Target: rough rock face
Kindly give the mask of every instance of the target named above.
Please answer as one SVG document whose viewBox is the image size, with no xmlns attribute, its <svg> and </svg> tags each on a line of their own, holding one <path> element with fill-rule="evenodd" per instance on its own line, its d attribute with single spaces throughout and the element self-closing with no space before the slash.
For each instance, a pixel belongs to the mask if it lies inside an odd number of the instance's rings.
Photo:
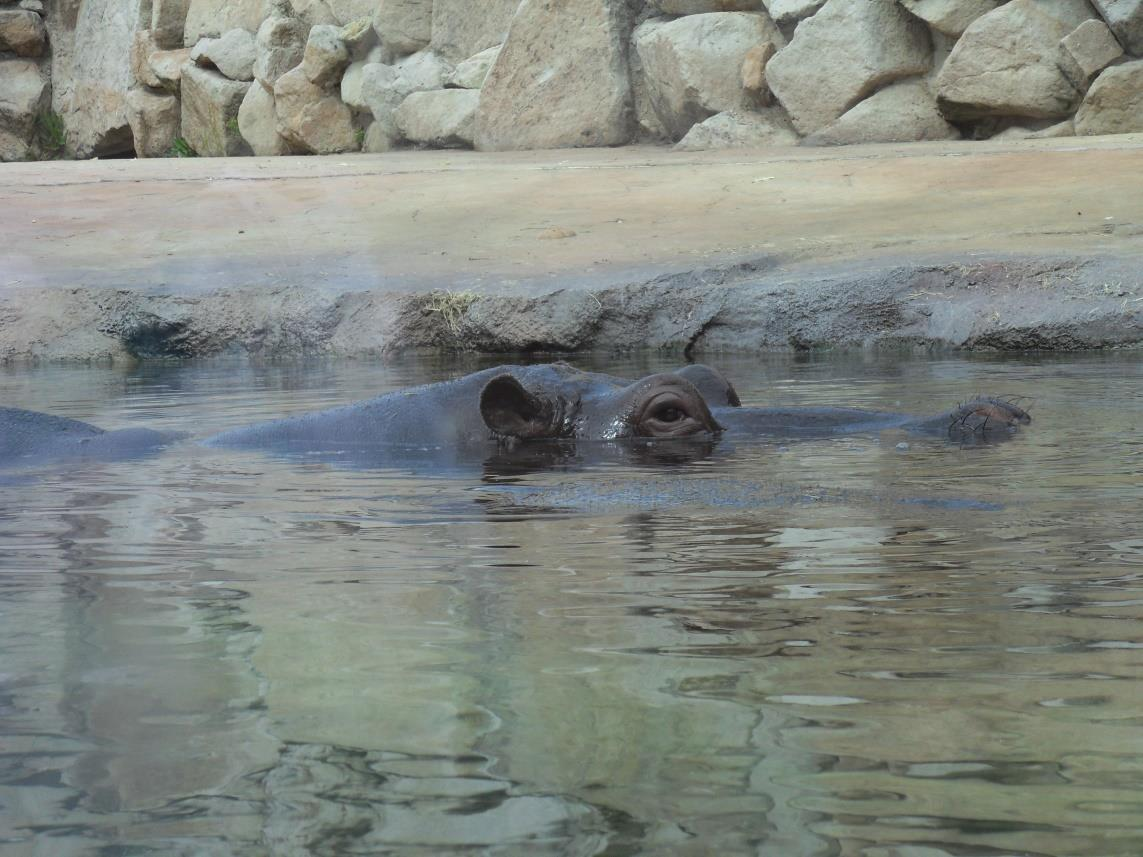
<svg viewBox="0 0 1143 857">
<path fill-rule="evenodd" d="M 1088 92 L 1075 117 L 1075 133 L 1081 136 L 1105 134 L 1134 133 L 1143 131 L 1143 59 L 1108 68 L 1097 78 Z"/>
<path fill-rule="evenodd" d="M 452 73 L 446 78 L 446 86 L 465 89 L 480 89 L 486 79 L 500 52 L 500 47 L 497 45 L 482 51 L 467 59 L 457 64 Z"/>
<path fill-rule="evenodd" d="M 1092 19 L 1086 21 L 1062 39 L 1059 44 L 1058 65 L 1072 84 L 1081 91 L 1086 91 L 1091 82 L 1100 71 L 1123 56 L 1124 50 L 1105 23 L 1100 20 Z"/>
<path fill-rule="evenodd" d="M 166 154 L 179 134 L 180 122 L 180 100 L 171 94 L 158 94 L 142 89 L 135 89 L 128 93 L 127 104 L 128 121 L 133 136 L 135 153 L 140 157 L 161 157 Z"/>
<path fill-rule="evenodd" d="M 199 156 L 217 157 L 250 154 L 250 150 L 238 131 L 237 118 L 239 108 L 251 83 L 229 80 L 216 72 L 200 68 L 188 63 L 183 70 L 181 85 L 181 117 L 182 135 Z"/>
<path fill-rule="evenodd" d="M 280 76 L 298 65 L 303 59 L 306 42 L 305 31 L 301 22 L 293 18 L 274 16 L 266 19 L 259 27 L 255 37 L 256 57 L 253 72 L 255 77 L 264 88 L 271 89 Z"/>
<path fill-rule="evenodd" d="M 189 59 L 191 49 L 186 48 L 158 51 L 150 55 L 146 60 L 151 74 L 157 82 L 157 86 L 170 92 L 175 92 L 179 89 L 183 67 Z"/>
<path fill-rule="evenodd" d="M 668 134 L 675 139 L 681 138 L 695 124 L 717 113 L 746 108 L 748 98 L 741 75 L 744 59 L 750 50 L 764 44 L 784 46 L 785 40 L 766 13 L 723 12 L 690 15 L 665 23 L 650 20 L 636 29 L 632 40 L 646 78 L 650 104 Z"/>
<path fill-rule="evenodd" d="M 954 37 L 959 37 L 973 21 L 982 15 L 993 10 L 1006 0 L 900 0 L 901 4 L 910 12 L 927 23 L 936 31 Z"/>
<path fill-rule="evenodd" d="M 339 25 L 346 25 L 353 21 L 363 18 L 370 18 L 378 6 L 378 0 L 324 0 L 334 20 Z"/>
<path fill-rule="evenodd" d="M 825 4 L 826 0 L 763 0 L 763 5 L 775 23 L 783 28 L 793 26 L 798 22 L 816 13 Z"/>
<path fill-rule="evenodd" d="M 68 131 L 69 143 L 81 158 L 131 151 L 131 136 L 127 120 L 126 97 L 132 83 L 130 55 L 138 9 L 130 0 L 111 0 L 105 3 L 86 3 L 81 6 L 76 24 L 74 50 L 71 57 L 71 95 L 55 108 L 62 114 Z"/>
<path fill-rule="evenodd" d="M 744 11 L 757 11 L 760 5 L 758 0 L 648 0 L 649 6 L 666 15 L 686 15 L 717 12 Z"/>
<path fill-rule="evenodd" d="M 201 48 L 196 48 L 198 55 L 197 61 L 201 66 L 203 59 L 208 64 L 213 66 L 226 77 L 233 80 L 250 81 L 254 79 L 254 67 L 256 56 L 255 37 L 249 32 L 242 29 L 231 29 L 216 39 L 209 39 L 200 42 Z"/>
<path fill-rule="evenodd" d="M 380 0 L 373 17 L 374 27 L 386 48 L 398 55 L 412 53 L 426 47 L 430 41 L 432 28 L 433 0 Z"/>
<path fill-rule="evenodd" d="M 471 147 L 473 143 L 473 131 L 476 111 L 479 100 L 479 92 L 463 89 L 449 89 L 412 93 L 398 107 L 394 116 L 397 126 L 404 138 L 413 143 L 435 147 Z"/>
<path fill-rule="evenodd" d="M 1092 0 L 1099 13 L 1107 23 L 1126 50 L 1136 56 L 1143 56 L 1143 0 Z"/>
<path fill-rule="evenodd" d="M 477 114 L 475 141 L 477 149 L 492 150 L 621 145 L 633 136 L 632 94 L 628 74 L 627 52 L 632 22 L 625 0 L 522 0 L 503 48 L 484 85 Z"/>
<path fill-rule="evenodd" d="M 290 154 L 290 149 L 286 142 L 278 133 L 274 95 L 264 87 L 259 85 L 249 88 L 240 106 L 238 114 L 238 125 L 240 133 L 256 156 L 272 156 Z"/>
<path fill-rule="evenodd" d="M 1087 0 L 1013 0 L 976 20 L 957 43 L 937 78 L 937 98 L 942 111 L 950 119 L 971 119 L 989 116 L 1019 116 L 1039 118 L 1061 118 L 1073 111 L 1081 95 L 1057 65 L 1060 40 L 1093 15 Z"/>
<path fill-rule="evenodd" d="M 132 74 L 136 83 L 153 88 L 162 88 L 162 83 L 156 75 L 150 65 L 149 57 L 158 51 L 158 47 L 150 30 L 138 30 L 133 35 L 130 60 Z"/>
<path fill-rule="evenodd" d="M 19 57 L 40 57 L 44 51 L 47 35 L 43 20 L 39 14 L 21 9 L 0 9 L 0 51 L 11 51 Z"/>
<path fill-rule="evenodd" d="M 200 39 L 208 37 L 217 37 L 230 30 L 237 28 L 244 29 L 252 33 L 257 31 L 264 17 L 264 0 L 190 0 L 186 16 L 184 30 L 184 46 L 193 47 Z"/>
<path fill-rule="evenodd" d="M 46 110 L 50 102 L 50 91 L 36 63 L 25 59 L 0 60 L 0 161 L 24 160 L 29 152 L 29 142 L 32 136 L 37 115 Z"/>
<path fill-rule="evenodd" d="M 829 0 L 819 12 L 799 25 L 790 44 L 778 52 L 767 65 L 767 78 L 771 91 L 789 113 L 796 129 L 802 134 L 809 134 L 832 122 L 859 100 L 884 85 L 898 79 L 927 72 L 931 63 L 931 40 L 923 24 L 910 16 L 893 0 Z"/>
<path fill-rule="evenodd" d="M 274 87 L 274 95 L 279 134 L 291 145 L 301 151 L 316 154 L 328 154 L 358 149 L 357 135 L 351 111 L 336 95 L 312 83 L 301 66 L 280 77 Z"/>
<path fill-rule="evenodd" d="M 718 114 L 692 127 L 679 143 L 674 147 L 676 151 L 690 151 L 731 148 L 749 148 L 797 145 L 799 137 L 790 125 L 789 120 L 779 108 L 770 108 L 762 111 L 729 111 Z"/>
<path fill-rule="evenodd" d="M 308 79 L 317 86 L 324 87 L 340 81 L 341 76 L 350 61 L 348 48 L 340 36 L 340 28 L 332 25 L 318 25 L 311 28 L 303 56 L 302 67 Z"/>
<path fill-rule="evenodd" d="M 513 16 L 519 4 L 519 0 L 434 0 L 433 7 L 431 35 L 431 47 L 434 52 L 453 62 L 458 62 L 504 42 Z"/>
<path fill-rule="evenodd" d="M 155 42 L 160 48 L 173 49 L 184 47 L 184 28 L 191 0 L 150 0 L 151 12 L 150 29 Z M 145 4 L 140 9 L 145 12 Z"/>
<path fill-rule="evenodd" d="M 806 145 L 829 146 L 881 142 L 911 142 L 927 140 L 958 139 L 961 135 L 959 131 L 944 119 L 938 110 L 933 96 L 922 80 L 909 80 L 897 83 L 883 89 L 856 105 L 828 126 L 806 138 Z"/>
</svg>

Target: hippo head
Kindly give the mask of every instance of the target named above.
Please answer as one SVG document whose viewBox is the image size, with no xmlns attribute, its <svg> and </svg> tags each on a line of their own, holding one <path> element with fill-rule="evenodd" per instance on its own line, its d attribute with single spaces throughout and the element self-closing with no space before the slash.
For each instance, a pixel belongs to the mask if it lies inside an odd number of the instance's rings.
<svg viewBox="0 0 1143 857">
<path fill-rule="evenodd" d="M 504 439 L 584 439 L 591 440 L 708 438 L 721 431 L 698 387 L 679 373 L 657 373 L 631 383 L 607 376 L 585 373 L 566 367 L 555 385 L 530 373 L 502 373 L 487 382 L 480 394 L 480 412 L 485 425 L 497 437 Z"/>
</svg>

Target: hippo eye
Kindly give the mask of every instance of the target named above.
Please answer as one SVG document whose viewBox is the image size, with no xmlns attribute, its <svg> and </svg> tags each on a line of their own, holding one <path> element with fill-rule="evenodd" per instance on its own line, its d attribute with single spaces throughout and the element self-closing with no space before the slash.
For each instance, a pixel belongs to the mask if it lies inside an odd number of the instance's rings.
<svg viewBox="0 0 1143 857">
<path fill-rule="evenodd" d="M 682 409 L 672 406 L 666 406 L 658 409 L 652 416 L 656 421 L 667 423 L 674 423 L 685 418 L 686 414 Z"/>
<path fill-rule="evenodd" d="M 711 427 L 694 406 L 686 398 L 675 391 L 667 390 L 653 396 L 643 407 L 633 426 L 635 435 L 652 438 L 683 437 L 706 431 L 711 431 Z"/>
</svg>

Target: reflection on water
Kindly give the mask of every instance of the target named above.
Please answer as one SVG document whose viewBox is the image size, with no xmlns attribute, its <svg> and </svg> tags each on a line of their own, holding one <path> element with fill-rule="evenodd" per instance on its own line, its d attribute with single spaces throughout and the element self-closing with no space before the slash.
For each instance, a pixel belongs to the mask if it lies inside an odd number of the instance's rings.
<svg viewBox="0 0 1143 857">
<path fill-rule="evenodd" d="M 5 475 L 0 482 L 0 855 L 614 854 L 923 857 L 950 855 L 1137 855 L 1143 852 L 1143 422 L 1138 361 L 1122 357 L 1008 362 L 725 360 L 746 402 L 836 403 L 932 412 L 979 391 L 1035 395 L 1035 424 L 1010 443 L 970 449 L 891 433 L 787 443 L 723 443 L 694 456 L 556 454 L 482 462 L 431 475 L 183 446 L 150 460 Z M 132 371 L 52 368 L 0 371 L 0 401 L 121 427 L 135 424 L 205 433 L 276 414 L 312 409 L 480 367 L 478 364 L 149 367 Z M 635 375 L 667 366 L 650 359 L 593 366 Z"/>
</svg>

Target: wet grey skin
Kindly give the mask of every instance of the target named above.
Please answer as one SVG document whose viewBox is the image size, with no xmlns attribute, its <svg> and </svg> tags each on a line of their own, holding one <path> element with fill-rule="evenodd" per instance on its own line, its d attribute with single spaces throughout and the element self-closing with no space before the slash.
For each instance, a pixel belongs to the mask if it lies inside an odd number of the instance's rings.
<svg viewBox="0 0 1143 857">
<path fill-rule="evenodd" d="M 137 457 L 159 451 L 187 435 L 141 428 L 106 431 L 88 423 L 32 411 L 0 406 L 0 464 L 23 463 L 31 464 L 46 460 L 80 460 L 84 459 L 109 460 Z"/>
<path fill-rule="evenodd" d="M 1027 414 L 1014 404 L 996 399 L 977 399 L 930 418 L 849 408 L 743 408 L 731 383 L 716 369 L 696 364 L 634 381 L 557 364 L 496 367 L 446 382 L 416 387 L 333 409 L 251 425 L 217 434 L 202 441 L 206 446 L 257 449 L 299 454 L 357 449 L 377 451 L 361 458 L 363 463 L 384 463 L 385 450 L 445 452 L 514 448 L 534 441 L 652 441 L 676 448 L 701 442 L 707 446 L 721 437 L 814 436 L 898 428 L 959 438 L 1002 436 L 1031 421 Z M 135 428 L 109 432 L 86 423 L 14 408 L 0 408 L 0 465 L 34 463 L 48 459 L 95 458 L 114 459 L 155 453 L 185 435 Z M 673 461 L 673 455 L 652 456 L 652 460 Z"/>
</svg>

